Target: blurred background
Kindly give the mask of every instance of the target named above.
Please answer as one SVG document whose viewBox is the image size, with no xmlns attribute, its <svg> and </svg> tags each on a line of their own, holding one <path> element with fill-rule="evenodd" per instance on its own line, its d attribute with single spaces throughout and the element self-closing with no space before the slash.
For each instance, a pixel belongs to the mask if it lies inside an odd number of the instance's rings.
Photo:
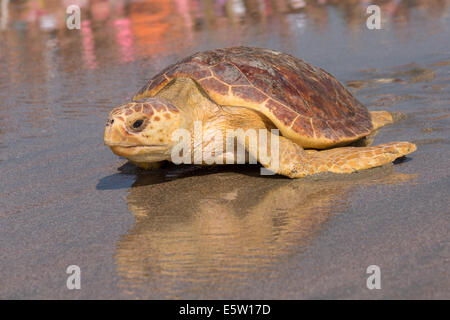
<svg viewBox="0 0 450 320">
<path fill-rule="evenodd" d="M 46 51 L 48 46 L 56 47 L 65 58 L 75 55 L 83 56 L 83 68 L 94 69 L 113 60 L 122 63 L 165 55 L 178 56 L 191 48 L 202 48 L 212 39 L 216 42 L 222 41 L 226 44 L 238 44 L 251 40 L 256 41 L 279 42 L 286 47 L 293 46 L 302 31 L 312 27 L 318 32 L 325 33 L 334 27 L 336 16 L 344 21 L 345 29 L 356 37 L 362 33 L 368 15 L 364 12 L 369 4 L 377 4 L 381 8 L 383 30 L 390 29 L 394 23 L 399 42 L 409 36 L 408 25 L 414 22 L 418 16 L 427 20 L 427 24 L 434 24 L 439 17 L 446 14 L 447 0 L 386 0 L 382 1 L 354 0 L 145 0 L 22 0 L 1 0 L 0 28 L 6 35 L 2 35 L 2 44 L 11 47 L 26 47 L 23 53 L 31 51 Z M 81 8 L 81 31 L 66 29 L 66 7 L 75 4 Z M 24 58 L 16 57 L 15 62 L 22 63 Z"/>
</svg>

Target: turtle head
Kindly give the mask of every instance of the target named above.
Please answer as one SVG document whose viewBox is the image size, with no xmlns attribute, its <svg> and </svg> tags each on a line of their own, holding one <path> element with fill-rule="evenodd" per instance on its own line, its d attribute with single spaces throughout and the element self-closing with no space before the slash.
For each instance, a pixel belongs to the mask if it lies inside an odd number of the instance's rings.
<svg viewBox="0 0 450 320">
<path fill-rule="evenodd" d="M 174 131 L 180 128 L 181 118 L 179 110 L 174 106 L 169 103 L 156 98 L 146 98 L 117 107 L 112 110 L 109 116 L 104 133 L 104 143 L 116 154 L 138 162 L 154 162 L 170 159 L 170 152 L 173 145 L 171 138 Z"/>
</svg>

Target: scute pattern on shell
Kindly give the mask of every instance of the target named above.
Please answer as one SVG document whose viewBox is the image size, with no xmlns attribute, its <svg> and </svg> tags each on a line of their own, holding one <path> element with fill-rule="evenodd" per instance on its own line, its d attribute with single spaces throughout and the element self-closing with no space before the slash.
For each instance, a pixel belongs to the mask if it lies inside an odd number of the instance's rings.
<svg viewBox="0 0 450 320">
<path fill-rule="evenodd" d="M 196 81 L 219 104 L 235 105 L 236 101 L 245 103 L 256 108 L 270 118 L 278 120 L 281 131 L 288 128 L 299 135 L 338 142 L 346 139 L 365 136 L 373 130 L 370 114 L 367 109 L 342 86 L 332 75 L 297 58 L 287 54 L 266 49 L 243 47 L 233 47 L 197 53 L 181 61 L 170 66 L 157 75 L 145 86 L 134 97 L 153 96 L 170 81 L 176 77 L 189 77 Z"/>
</svg>

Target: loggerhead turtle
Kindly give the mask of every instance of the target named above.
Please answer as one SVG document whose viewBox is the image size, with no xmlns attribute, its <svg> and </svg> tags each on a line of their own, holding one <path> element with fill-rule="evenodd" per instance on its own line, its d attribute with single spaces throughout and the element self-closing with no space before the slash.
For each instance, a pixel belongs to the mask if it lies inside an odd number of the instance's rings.
<svg viewBox="0 0 450 320">
<path fill-rule="evenodd" d="M 224 135 L 228 129 L 256 129 L 258 135 L 267 134 L 266 160 L 262 161 L 261 144 L 256 148 L 249 148 L 249 138 L 241 135 L 236 137 L 236 142 L 245 147 L 249 155 L 277 173 L 293 178 L 324 172 L 346 173 L 383 165 L 414 151 L 417 146 L 408 142 L 393 142 L 370 147 L 344 147 L 372 134 L 380 127 L 393 122 L 393 115 L 385 111 L 369 111 L 330 74 L 288 54 L 266 49 L 246 47 L 232 47 L 197 53 L 168 67 L 154 77 L 133 97 L 133 101 L 112 110 L 105 129 L 104 142 L 116 154 L 127 158 L 132 162 L 142 167 L 165 160 L 170 160 L 175 143 L 172 133 L 181 128 L 194 133 L 194 124 L 199 120 L 203 133 L 202 146 L 207 148 L 216 142 L 216 134 Z M 270 145 L 274 127 L 279 129 L 278 166 L 274 166 Z M 211 156 L 229 158 L 228 151 L 221 154 L 210 153 Z M 189 143 L 194 147 L 198 147 L 193 137 Z"/>
</svg>

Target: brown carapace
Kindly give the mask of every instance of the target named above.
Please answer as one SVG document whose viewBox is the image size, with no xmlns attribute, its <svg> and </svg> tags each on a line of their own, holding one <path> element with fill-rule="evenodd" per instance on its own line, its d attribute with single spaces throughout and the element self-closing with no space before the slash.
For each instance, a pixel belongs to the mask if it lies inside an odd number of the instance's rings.
<svg viewBox="0 0 450 320">
<path fill-rule="evenodd" d="M 415 150 L 415 145 L 407 142 L 397 142 L 371 147 L 344 147 L 375 133 L 378 128 L 394 121 L 393 115 L 385 111 L 369 111 L 329 73 L 288 54 L 266 49 L 245 47 L 233 47 L 197 53 L 168 67 L 151 79 L 134 97 L 133 102 L 112 111 L 105 134 L 105 143 L 111 147 L 115 153 L 128 158 L 141 166 L 161 160 L 169 160 L 174 143 L 171 139 L 173 131 L 181 128 L 193 132 L 194 122 L 201 121 L 203 130 L 215 130 L 224 135 L 227 129 L 248 129 L 267 130 L 267 135 L 271 136 L 270 129 L 277 128 L 281 134 L 279 138 L 279 165 L 275 172 L 291 177 L 300 177 L 321 172 L 347 173 L 388 163 Z M 259 160 L 259 151 L 248 152 Z M 273 170 L 271 161 L 261 164 Z M 203 141 L 204 146 L 211 144 L 212 139 Z M 248 147 L 248 140 L 238 141 Z M 266 151 L 270 158 L 270 142 Z"/>
</svg>

